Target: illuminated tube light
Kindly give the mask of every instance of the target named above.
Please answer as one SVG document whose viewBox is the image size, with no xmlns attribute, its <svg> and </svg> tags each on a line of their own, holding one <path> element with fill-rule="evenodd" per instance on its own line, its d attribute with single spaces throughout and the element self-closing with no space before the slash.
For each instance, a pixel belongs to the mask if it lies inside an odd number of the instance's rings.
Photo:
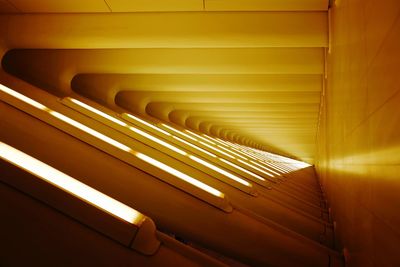
<svg viewBox="0 0 400 267">
<path fill-rule="evenodd" d="M 243 168 L 224 159 L 220 158 L 218 159 L 225 163 L 244 172 L 260 180 L 265 181 L 267 181 L 264 178 Z"/>
<path fill-rule="evenodd" d="M 179 178 L 193 185 L 206 191 L 215 196 L 222 198 L 224 198 L 224 194 L 216 189 L 205 184 L 169 166 L 150 157 L 141 153 L 136 153 L 136 156 L 146 162 L 158 168 Z"/>
<path fill-rule="evenodd" d="M 226 143 L 225 143 L 218 139 L 204 134 L 205 138 L 206 136 L 207 138 L 212 140 L 216 142 L 221 144 L 222 145 L 226 146 L 228 144 Z"/>
<path fill-rule="evenodd" d="M 239 159 L 238 161 L 250 167 L 251 168 L 252 168 L 261 172 L 271 177 L 273 177 L 275 176 L 261 169 L 246 162 Z"/>
<path fill-rule="evenodd" d="M 274 165 L 269 163 L 270 162 L 263 162 L 263 163 L 277 171 L 282 172 L 280 173 L 285 173 L 287 172 Z"/>
<path fill-rule="evenodd" d="M 219 149 L 213 147 L 208 144 L 201 141 L 198 142 L 202 144 L 205 146 L 206 146 L 211 149 L 220 153 L 229 157 L 233 159 L 235 159 L 234 157 L 224 152 Z"/>
<path fill-rule="evenodd" d="M 84 103 L 78 100 L 69 97 L 62 101 L 70 101 L 76 104 L 84 109 L 96 114 L 100 116 L 121 126 L 128 128 L 132 131 L 136 132 L 138 134 L 159 144 L 182 155 L 187 155 L 187 153 L 178 148 L 167 143 L 162 140 L 151 135 L 134 127 L 131 127 L 127 124 L 103 112 Z"/>
<path fill-rule="evenodd" d="M 167 128 L 172 131 L 174 131 L 174 132 L 184 136 L 194 141 L 198 141 L 198 140 L 188 135 L 183 132 L 172 127 L 163 123 L 161 125 Z"/>
<path fill-rule="evenodd" d="M 189 158 L 215 171 L 226 176 L 235 181 L 249 187 L 252 187 L 252 185 L 246 181 L 224 170 L 218 167 L 203 160 L 194 156 L 190 155 Z"/>
<path fill-rule="evenodd" d="M 210 156 L 215 158 L 217 157 L 216 155 L 211 153 L 206 150 L 205 150 L 182 139 L 178 137 L 174 136 L 171 136 L 175 139 L 189 146 Z"/>
<path fill-rule="evenodd" d="M 84 125 L 64 115 L 54 111 L 50 110 L 49 113 L 55 117 L 87 133 L 112 145 L 113 146 L 118 148 L 127 152 L 132 152 L 132 149 L 127 146 L 108 137 Z"/>
<path fill-rule="evenodd" d="M 125 119 L 129 121 L 131 121 L 128 119 L 132 119 L 136 121 L 153 129 L 166 135 L 170 136 L 171 134 L 149 123 L 133 115 L 126 113 L 124 113 L 120 116 Z"/>
<path fill-rule="evenodd" d="M 231 150 L 224 147 L 220 145 L 217 145 L 217 147 L 218 147 L 225 150 L 226 151 L 233 154 L 234 155 L 241 158 L 245 160 L 246 160 L 248 159 L 232 151 Z"/>
<path fill-rule="evenodd" d="M 66 123 L 75 127 L 111 145 L 129 153 L 151 164 L 176 177 L 181 179 L 206 192 L 212 195 L 219 197 L 220 201 L 216 204 L 215 201 L 204 200 L 228 212 L 232 212 L 232 207 L 230 206 L 223 193 L 181 172 L 172 168 L 167 165 L 149 157 L 145 155 L 134 151 L 130 148 L 88 127 L 64 115 L 52 110 L 41 104 L 13 90 L 3 86 L 0 86 L 0 89 L 4 92 L 15 97 L 24 102 L 40 109 L 47 112 L 51 115 Z M 184 190 L 189 193 L 191 191 Z"/>
<path fill-rule="evenodd" d="M 67 96 L 66 100 L 70 101 L 78 105 L 83 108 L 88 110 L 113 122 L 121 126 L 127 127 L 128 125 L 125 123 L 103 112 L 88 105 L 76 99 L 75 99 L 68 97 Z"/>
<path fill-rule="evenodd" d="M 205 141 L 210 143 L 211 144 L 215 145 L 217 144 L 213 142 L 193 132 L 189 130 L 185 130 L 185 132 L 189 133 Z"/>
<path fill-rule="evenodd" d="M 281 175 L 280 173 L 276 172 L 270 168 L 268 168 L 252 160 L 251 161 L 252 163 L 256 165 L 269 171 L 270 172 L 275 174 L 279 176 Z"/>
<path fill-rule="evenodd" d="M 287 167 L 277 162 L 272 163 L 270 164 L 275 164 L 273 165 L 277 166 L 286 172 L 290 172 L 291 170 L 287 168 L 285 168 Z"/>
<path fill-rule="evenodd" d="M 163 141 L 149 134 L 138 129 L 134 127 L 129 127 L 129 129 L 151 140 L 178 153 L 182 155 L 187 156 L 187 153 L 184 151 L 178 148 Z"/>
<path fill-rule="evenodd" d="M 276 165 L 269 162 L 265 162 L 265 164 L 266 164 L 284 173 L 285 173 L 289 172 L 285 170 Z"/>
<path fill-rule="evenodd" d="M 259 160 L 259 159 L 244 151 L 238 149 L 232 146 L 231 145 L 231 149 L 236 151 L 237 152 L 242 154 L 246 156 L 247 157 L 257 160 Z"/>
<path fill-rule="evenodd" d="M 146 217 L 142 214 L 126 205 L 94 189 L 56 169 L 22 152 L 0 141 L 0 158 L 14 165 L 59 188 L 98 208 L 119 218 L 127 222 L 139 226 Z"/>
<path fill-rule="evenodd" d="M 5 85 L 0 84 L 0 90 L 8 94 L 13 96 L 18 99 L 39 109 L 43 110 L 47 110 L 47 107 L 34 100 L 31 99 L 13 90 L 4 86 Z"/>
</svg>

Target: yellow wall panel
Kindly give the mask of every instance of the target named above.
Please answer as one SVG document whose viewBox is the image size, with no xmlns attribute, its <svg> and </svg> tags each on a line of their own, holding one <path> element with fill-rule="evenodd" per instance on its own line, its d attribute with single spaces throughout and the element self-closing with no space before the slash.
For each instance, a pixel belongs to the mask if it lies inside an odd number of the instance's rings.
<svg viewBox="0 0 400 267">
<path fill-rule="evenodd" d="M 307 10 L 307 11 L 324 10 L 326 11 L 328 8 L 328 0 L 301 0 L 303 1 L 295 0 L 205 0 L 205 4 L 206 10 L 213 11 L 253 11 L 277 11 L 288 10 L 292 11 Z"/>
<path fill-rule="evenodd" d="M 10 2 L 22 12 L 25 13 L 37 13 L 68 13 L 91 12 L 108 12 L 110 11 L 105 1 L 101 0 L 87 0 L 83 1 L 77 0 L 59 1 L 47 0 L 34 0 L 36 1 L 28 0 L 11 0 Z"/>
<path fill-rule="evenodd" d="M 154 11 L 158 12 L 163 11 L 203 11 L 203 0 L 106 0 L 113 12 L 133 12 Z"/>
<path fill-rule="evenodd" d="M 400 113 L 398 105 L 400 101 L 400 82 L 398 71 L 400 54 L 398 48 L 400 44 L 400 1 L 380 1 L 372 0 L 365 3 L 358 1 L 341 1 L 332 9 L 332 54 L 328 55 L 328 77 L 326 91 L 322 104 L 317 144 L 317 169 L 329 200 L 337 226 L 339 241 L 337 248 L 346 250 L 347 266 L 396 266 L 400 264 L 398 253 L 400 219 L 398 212 L 400 205 L 399 193 L 400 187 L 399 173 Z"/>
</svg>

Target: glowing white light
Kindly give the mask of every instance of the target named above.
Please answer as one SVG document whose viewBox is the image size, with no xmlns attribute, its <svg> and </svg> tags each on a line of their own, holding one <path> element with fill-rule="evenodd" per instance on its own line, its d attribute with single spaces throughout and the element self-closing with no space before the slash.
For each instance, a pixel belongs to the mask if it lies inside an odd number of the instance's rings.
<svg viewBox="0 0 400 267">
<path fill-rule="evenodd" d="M 189 158 L 203 165 L 216 171 L 221 174 L 230 178 L 231 179 L 244 185 L 247 186 L 251 187 L 252 185 L 246 181 L 224 170 L 218 167 L 203 160 L 194 156 L 190 155 Z"/>
<path fill-rule="evenodd" d="M 87 133 L 111 145 L 127 152 L 138 157 L 143 160 L 193 185 L 209 193 L 219 197 L 224 198 L 224 194 L 221 192 L 171 167 L 167 165 L 149 157 L 145 155 L 134 151 L 127 146 L 84 125 L 64 115 L 52 110 L 41 104 L 15 91 L 3 86 L 0 86 L 0 89 L 4 92 L 17 98 L 24 102 L 47 112 L 51 115 L 66 123 Z"/>
<path fill-rule="evenodd" d="M 167 128 L 172 131 L 174 131 L 174 132 L 184 136 L 194 141 L 198 141 L 198 140 L 188 135 L 183 132 L 176 129 L 166 124 L 164 124 L 162 123 L 161 125 Z"/>
<path fill-rule="evenodd" d="M 216 155 L 211 153 L 206 150 L 203 149 L 188 142 L 178 137 L 174 136 L 171 136 L 175 139 L 191 147 L 196 149 L 197 150 L 202 152 L 212 157 L 217 157 Z"/>
<path fill-rule="evenodd" d="M 275 176 L 261 169 L 246 162 L 239 159 L 238 161 L 250 167 L 263 173 L 271 177 L 273 177 Z"/>
<path fill-rule="evenodd" d="M 201 141 L 200 142 L 200 143 L 209 148 L 220 153 L 229 157 L 233 159 L 235 159 L 234 157 L 228 154 L 223 151 L 222 151 L 219 149 L 215 148 L 208 144 Z"/>
<path fill-rule="evenodd" d="M 148 156 L 141 153 L 136 153 L 136 156 L 148 163 L 160 169 L 193 185 L 201 189 L 206 191 L 215 196 L 222 198 L 224 197 L 224 194 L 216 189 L 205 184 L 171 167 Z"/>
<path fill-rule="evenodd" d="M 76 99 L 71 98 L 67 97 L 66 99 L 85 109 L 86 109 L 102 117 L 114 122 L 115 123 L 122 126 L 128 126 L 127 124 L 103 112 L 88 105 Z"/>
<path fill-rule="evenodd" d="M 161 129 L 160 128 L 153 125 L 152 124 L 145 121 L 133 115 L 126 113 L 124 113 L 122 114 L 123 118 L 126 116 L 129 118 L 134 120 L 155 130 L 164 134 L 170 136 L 171 134 Z"/>
<path fill-rule="evenodd" d="M 129 129 L 159 144 L 182 155 L 185 155 L 186 157 L 187 153 L 186 152 L 182 150 L 159 139 L 149 134 L 134 127 L 129 127 Z"/>
<path fill-rule="evenodd" d="M 265 181 L 267 181 L 264 178 L 258 175 L 243 168 L 239 166 L 224 159 L 220 158 L 218 159 L 225 163 L 229 165 L 246 173 L 260 180 Z"/>
<path fill-rule="evenodd" d="M 131 152 L 132 151 L 128 146 L 124 145 L 121 143 L 90 128 L 64 115 L 57 112 L 51 110 L 49 113 L 54 116 L 68 124 L 69 124 L 93 136 L 112 145 L 113 146 L 118 148 L 127 152 Z"/>
<path fill-rule="evenodd" d="M 268 168 L 252 160 L 251 161 L 252 163 L 258 166 L 267 170 L 268 171 L 273 173 L 277 175 L 281 175 L 277 172 L 276 172 L 270 168 Z"/>
<path fill-rule="evenodd" d="M 193 132 L 188 130 L 185 130 L 186 132 L 191 134 L 211 144 L 215 145 L 217 144 L 213 142 Z"/>
<path fill-rule="evenodd" d="M 34 100 L 27 97 L 5 86 L 1 84 L 0 85 L 0 90 L 8 94 L 13 96 L 18 99 L 39 109 L 43 110 L 47 110 L 47 107 Z"/>
<path fill-rule="evenodd" d="M 245 160 L 246 160 L 248 159 L 232 151 L 231 150 L 224 147 L 220 145 L 216 145 L 220 148 L 223 149 L 228 152 L 232 154 Z"/>
<path fill-rule="evenodd" d="M 0 158 L 14 165 L 59 188 L 77 197 L 82 200 L 87 202 L 98 208 L 132 224 L 139 225 L 145 218 L 142 214 L 122 203 L 92 188 L 68 175 L 12 147 L 0 141 Z"/>
</svg>

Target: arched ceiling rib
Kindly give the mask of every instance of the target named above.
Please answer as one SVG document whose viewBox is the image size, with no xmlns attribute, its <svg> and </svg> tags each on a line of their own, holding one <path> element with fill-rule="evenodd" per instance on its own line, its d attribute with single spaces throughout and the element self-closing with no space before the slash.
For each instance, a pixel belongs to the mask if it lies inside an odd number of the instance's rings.
<svg viewBox="0 0 400 267">
<path fill-rule="evenodd" d="M 282 0 L 219 0 L 191 1 L 165 0 L 157 2 L 141 1 L 107 0 L 108 7 L 103 7 L 104 1 L 69 1 L 55 5 L 50 1 L 39 0 L 34 3 L 25 0 L 12 0 L 13 8 L 0 1 L 0 10 L 17 13 L 0 17 L 2 42 L 2 50 L 13 49 L 4 56 L 3 65 L 7 71 L 58 95 L 69 95 L 73 91 L 114 108 L 122 107 L 132 112 L 174 122 L 181 125 L 249 145 L 267 148 L 276 152 L 312 161 L 324 67 L 324 49 L 328 46 L 327 23 L 327 1 L 315 0 L 298 1 Z M 106 14 L 111 10 L 132 12 Z M 141 11 L 180 11 L 176 12 L 134 12 Z M 40 13 L 18 15 L 22 12 Z M 44 14 L 39 12 L 55 12 L 51 14 Z"/>
</svg>

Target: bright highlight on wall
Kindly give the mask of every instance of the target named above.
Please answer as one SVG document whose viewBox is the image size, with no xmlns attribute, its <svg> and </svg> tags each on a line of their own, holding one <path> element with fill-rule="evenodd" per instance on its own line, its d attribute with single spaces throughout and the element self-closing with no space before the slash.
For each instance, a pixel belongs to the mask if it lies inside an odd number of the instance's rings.
<svg viewBox="0 0 400 267">
<path fill-rule="evenodd" d="M 145 219 L 145 216 L 126 205 L 88 186 L 72 177 L 18 150 L 0 141 L 0 158 L 24 170 L 49 183 L 59 188 L 100 209 L 134 225 L 140 226 L 141 222 Z"/>
</svg>

